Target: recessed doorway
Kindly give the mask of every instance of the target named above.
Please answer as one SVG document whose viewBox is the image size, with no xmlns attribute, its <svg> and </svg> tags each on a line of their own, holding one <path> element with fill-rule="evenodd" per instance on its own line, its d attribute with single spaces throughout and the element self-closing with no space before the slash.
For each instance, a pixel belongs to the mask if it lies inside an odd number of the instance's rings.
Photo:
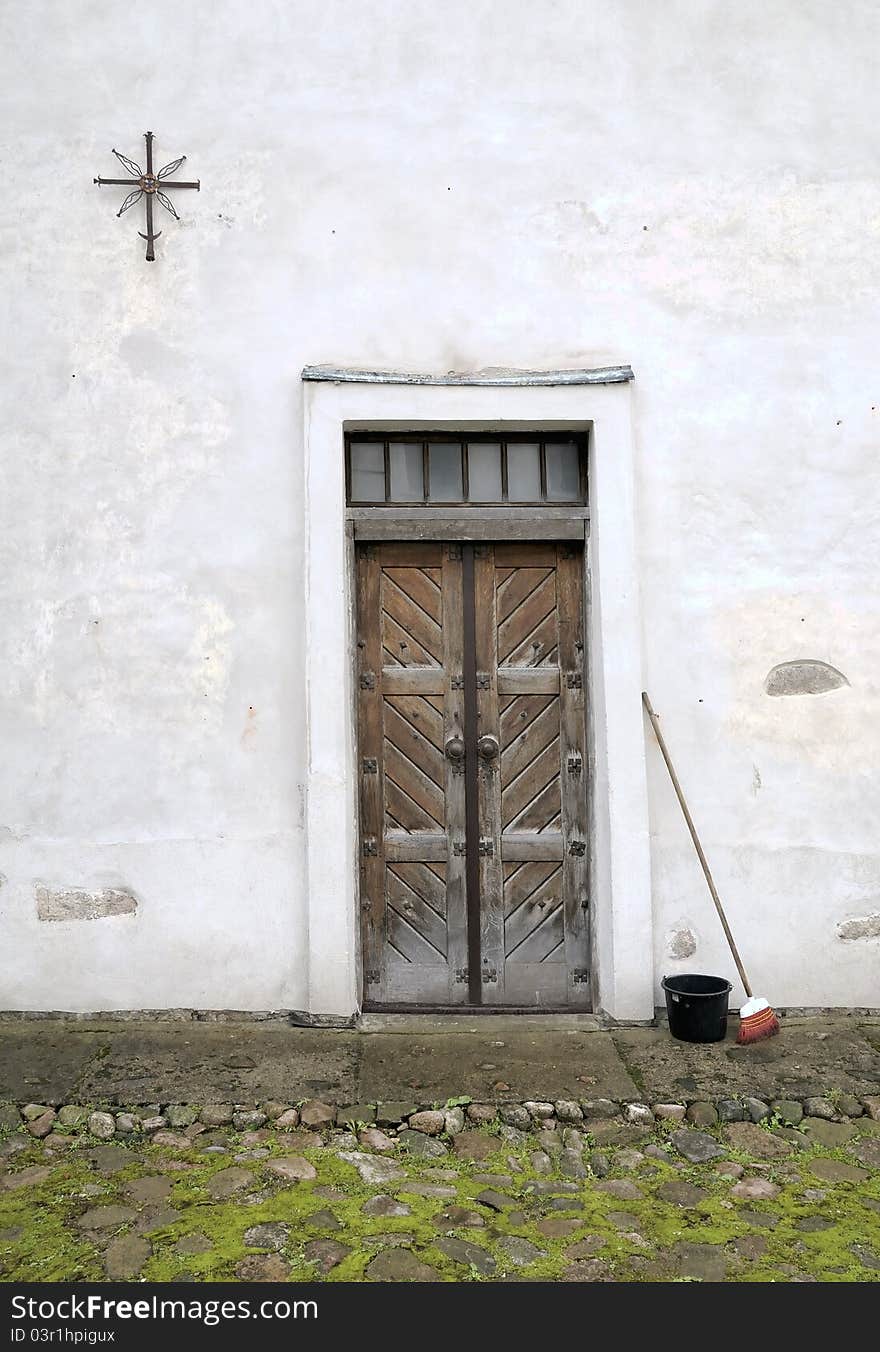
<svg viewBox="0 0 880 1352">
<path fill-rule="evenodd" d="M 456 501 L 465 510 L 533 497 L 537 517 L 547 500 L 585 503 L 584 456 L 577 440 L 544 443 L 524 435 L 515 441 L 406 438 L 349 439 L 347 463 L 348 502 L 382 509 L 403 502 L 424 504 L 408 532 L 424 538 L 356 542 L 358 744 L 363 993 L 365 1008 L 590 1009 L 589 839 L 585 704 L 583 539 L 432 540 L 432 503 Z M 511 532 L 520 536 L 527 525 L 516 519 Z"/>
</svg>

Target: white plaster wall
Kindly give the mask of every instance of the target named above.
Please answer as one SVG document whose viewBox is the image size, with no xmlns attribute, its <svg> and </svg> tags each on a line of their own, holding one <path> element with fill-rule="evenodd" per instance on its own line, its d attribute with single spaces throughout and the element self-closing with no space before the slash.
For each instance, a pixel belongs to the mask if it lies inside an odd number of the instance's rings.
<svg viewBox="0 0 880 1352">
<path fill-rule="evenodd" d="M 0 497 L 0 862 L 1 1008 L 302 1007 L 308 1002 L 303 783 L 305 776 L 301 366 L 311 361 L 428 370 L 632 363 L 636 371 L 637 499 L 646 676 L 756 983 L 776 1004 L 880 1005 L 877 940 L 839 940 L 839 923 L 880 912 L 880 848 L 877 837 L 880 626 L 876 342 L 880 228 L 875 70 L 880 11 L 870 0 L 666 0 L 443 0 L 250 0 L 156 0 L 141 9 L 108 0 L 15 0 L 0 11 L 0 90 L 3 493 Z M 729 968 L 657 754 L 648 750 L 654 854 L 655 970 Z M 138 159 L 145 128 L 156 132 L 159 164 L 184 152 L 203 192 L 176 194 L 183 223 L 166 218 L 155 265 L 146 265 L 135 212 L 115 220 L 121 194 L 90 182 L 114 172 L 111 145 Z M 37 921 L 34 885 L 134 891 L 138 913 L 91 921 Z M 770 700 L 761 685 L 770 666 L 794 657 L 821 657 L 846 673 L 851 685 L 829 695 Z M 665 935 L 685 921 L 700 939 L 693 959 L 667 959 Z"/>
</svg>

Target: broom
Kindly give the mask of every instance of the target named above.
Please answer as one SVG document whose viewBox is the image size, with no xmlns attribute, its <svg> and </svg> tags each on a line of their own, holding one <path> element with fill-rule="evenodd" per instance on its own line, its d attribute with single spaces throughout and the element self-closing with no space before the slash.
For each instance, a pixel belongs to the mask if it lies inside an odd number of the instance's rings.
<svg viewBox="0 0 880 1352">
<path fill-rule="evenodd" d="M 693 821 L 661 731 L 658 717 L 653 709 L 647 693 L 642 691 L 642 701 L 652 725 L 690 834 L 743 986 L 748 998 L 740 1010 L 740 1025 L 737 1042 L 744 1045 L 773 1036 L 779 1031 L 779 1021 L 768 1001 L 754 996 L 727 920 Z"/>
</svg>

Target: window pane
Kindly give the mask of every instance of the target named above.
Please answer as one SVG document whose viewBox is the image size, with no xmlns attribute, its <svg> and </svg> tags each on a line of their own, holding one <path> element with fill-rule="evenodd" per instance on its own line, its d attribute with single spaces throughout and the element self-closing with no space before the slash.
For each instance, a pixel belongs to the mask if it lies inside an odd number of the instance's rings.
<svg viewBox="0 0 880 1352">
<path fill-rule="evenodd" d="M 459 443 L 431 443 L 429 447 L 429 475 L 430 479 L 429 500 L 433 502 L 461 501 L 463 496 L 461 465 L 461 447 Z"/>
<path fill-rule="evenodd" d="M 390 443 L 390 499 L 396 502 L 421 502 L 423 498 L 423 464 L 421 443 Z"/>
<path fill-rule="evenodd" d="M 351 476 L 351 496 L 353 502 L 385 502 L 384 462 L 384 450 L 382 442 L 352 442 L 350 448 Z"/>
<path fill-rule="evenodd" d="M 529 443 L 510 443 L 507 448 L 508 474 L 508 496 L 510 501 L 521 501 L 536 502 L 541 500 L 539 445 Z"/>
<path fill-rule="evenodd" d="M 502 495 L 500 444 L 469 443 L 468 451 L 469 500 L 476 502 L 500 502 Z"/>
<path fill-rule="evenodd" d="M 578 448 L 574 443 L 548 444 L 545 448 L 546 463 L 547 497 L 548 501 L 563 502 L 577 501 L 580 497 L 580 481 Z"/>
</svg>

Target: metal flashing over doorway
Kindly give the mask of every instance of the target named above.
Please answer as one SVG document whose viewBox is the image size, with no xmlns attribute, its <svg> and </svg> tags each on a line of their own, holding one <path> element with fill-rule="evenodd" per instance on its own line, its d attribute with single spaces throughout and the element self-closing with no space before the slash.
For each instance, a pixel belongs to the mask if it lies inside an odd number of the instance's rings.
<svg viewBox="0 0 880 1352">
<path fill-rule="evenodd" d="M 328 383 L 463 387 L 529 388 L 618 384 L 631 382 L 635 377 L 630 365 L 620 365 L 597 368 L 577 368 L 539 371 L 508 368 L 492 368 L 478 372 L 464 373 L 429 374 L 371 370 L 323 365 L 303 367 L 302 376 L 303 382 Z"/>
</svg>

